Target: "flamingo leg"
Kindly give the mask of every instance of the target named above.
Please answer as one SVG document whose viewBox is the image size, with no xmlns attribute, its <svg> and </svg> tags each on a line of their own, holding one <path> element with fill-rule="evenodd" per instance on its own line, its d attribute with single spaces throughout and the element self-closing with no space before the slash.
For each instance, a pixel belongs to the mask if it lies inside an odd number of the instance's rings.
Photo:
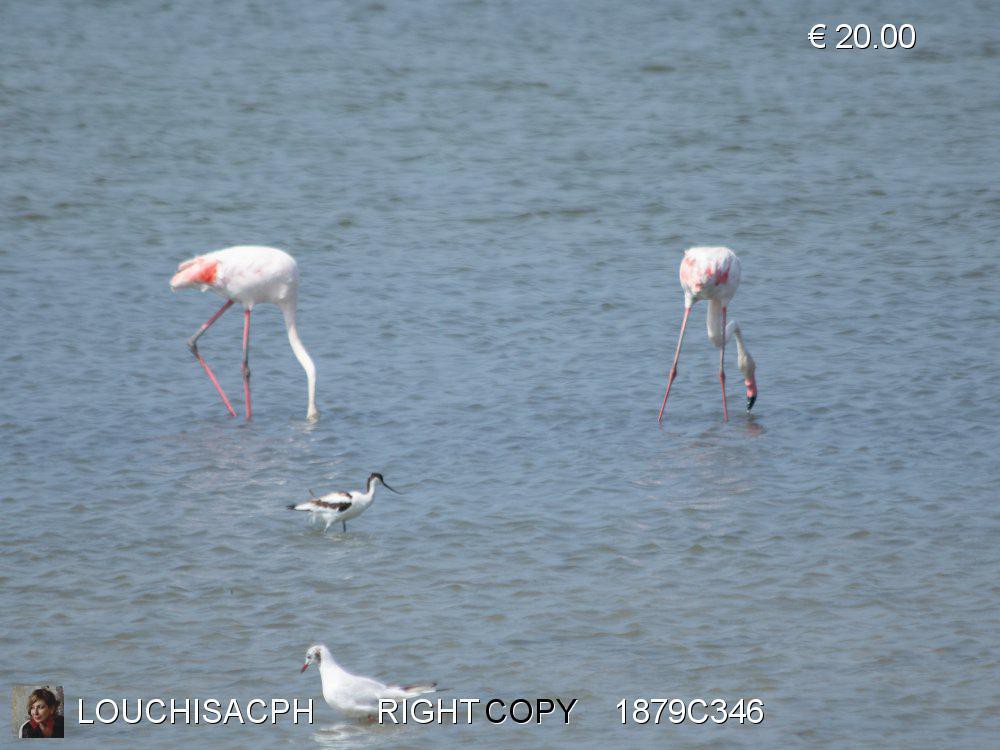
<svg viewBox="0 0 1000 750">
<path fill-rule="evenodd" d="M 685 309 L 675 354 L 670 372 L 665 394 L 658 416 L 658 422 L 662 424 L 662 419 L 671 387 L 677 373 L 677 365 L 687 323 L 691 308 L 688 304 Z"/>
<path fill-rule="evenodd" d="M 724 414 L 724 421 L 728 421 L 728 413 L 726 397 L 724 364 L 725 344 L 725 336 L 723 333 L 720 351 L 719 378 L 722 392 L 722 399 Z M 727 309 L 724 305 L 722 308 L 722 329 L 725 333 L 726 325 L 726 313 Z"/>
<path fill-rule="evenodd" d="M 200 328 L 188 341 L 188 345 L 191 352 L 203 368 L 218 392 L 223 402 L 231 416 L 237 416 L 221 386 L 208 365 L 199 353 L 197 345 L 197 341 L 207 330 L 229 307 L 233 305 L 233 300 L 227 300 L 221 308 L 205 323 Z"/>
<path fill-rule="evenodd" d="M 245 400 L 246 418 L 248 422 L 252 417 L 250 390 L 249 347 L 249 340 L 250 318 L 251 310 L 246 307 L 245 312 L 243 339 L 243 352 L 242 371 Z"/>
</svg>

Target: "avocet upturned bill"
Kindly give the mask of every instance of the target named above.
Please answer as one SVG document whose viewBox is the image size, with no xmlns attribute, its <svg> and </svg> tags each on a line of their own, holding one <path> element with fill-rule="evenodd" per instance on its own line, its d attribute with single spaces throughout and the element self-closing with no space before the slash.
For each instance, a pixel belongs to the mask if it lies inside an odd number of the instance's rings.
<svg viewBox="0 0 1000 750">
<path fill-rule="evenodd" d="M 320 674 L 324 699 L 330 707 L 350 716 L 374 718 L 378 712 L 380 699 L 400 700 L 415 697 L 436 690 L 436 682 L 404 686 L 384 684 L 371 678 L 351 674 L 338 665 L 325 645 L 317 644 L 308 649 L 300 673 L 305 671 L 311 664 L 317 664 Z"/>
<path fill-rule="evenodd" d="M 396 494 L 401 494 L 385 483 L 383 476 L 379 473 L 371 473 L 367 480 L 365 492 L 356 491 L 344 492 L 335 491 L 319 497 L 314 495 L 311 499 L 295 504 L 287 505 L 288 509 L 311 512 L 314 518 L 318 516 L 326 522 L 324 532 L 335 522 L 340 521 L 344 532 L 346 532 L 346 521 L 355 518 L 365 511 L 373 502 L 376 485 L 380 484 Z"/>
<path fill-rule="evenodd" d="M 676 377 L 678 360 L 691 307 L 697 301 L 703 299 L 709 301 L 707 324 L 709 338 L 720 350 L 719 378 L 722 390 L 724 420 L 728 420 L 725 385 L 724 361 L 725 345 L 730 337 L 735 337 L 738 351 L 738 365 L 744 378 L 747 397 L 746 411 L 751 411 L 757 397 L 757 386 L 755 378 L 755 363 L 744 343 L 739 325 L 734 321 L 726 322 L 727 308 L 739 285 L 741 270 L 740 261 L 733 251 L 725 247 L 692 247 L 686 251 L 680 267 L 679 275 L 685 298 L 685 308 L 681 329 L 665 394 L 658 417 L 661 423 L 672 383 Z"/>
<path fill-rule="evenodd" d="M 222 307 L 189 339 L 188 346 L 211 380 L 231 416 L 236 414 L 220 384 L 198 350 L 197 341 L 217 319 L 236 301 L 244 305 L 243 355 L 242 370 L 244 388 L 246 419 L 251 420 L 249 352 L 249 331 L 251 310 L 257 303 L 266 302 L 276 304 L 282 311 L 291 348 L 307 375 L 308 397 L 307 420 L 314 421 L 319 417 L 315 402 L 315 366 L 299 337 L 296 325 L 296 311 L 299 275 L 296 262 L 289 254 L 276 248 L 253 246 L 235 246 L 192 258 L 181 263 L 170 283 L 172 290 L 194 286 L 204 291 L 210 289 L 227 299 Z"/>
</svg>

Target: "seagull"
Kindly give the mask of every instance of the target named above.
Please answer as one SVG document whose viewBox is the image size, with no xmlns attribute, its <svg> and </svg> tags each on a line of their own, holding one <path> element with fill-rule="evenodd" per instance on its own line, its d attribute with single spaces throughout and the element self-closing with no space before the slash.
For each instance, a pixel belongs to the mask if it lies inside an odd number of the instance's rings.
<svg viewBox="0 0 1000 750">
<path fill-rule="evenodd" d="M 372 720 L 377 715 L 380 699 L 401 700 L 436 691 L 436 683 L 432 682 L 407 686 L 387 685 L 370 678 L 351 674 L 338 665 L 325 645 L 318 644 L 310 647 L 307 652 L 300 673 L 305 671 L 311 664 L 317 663 L 321 679 L 324 699 L 330 707 L 345 714 L 355 716 L 366 716 Z"/>
<path fill-rule="evenodd" d="M 341 492 L 337 491 L 318 497 L 310 489 L 311 499 L 295 504 L 287 505 L 288 509 L 300 511 L 309 511 L 314 519 L 318 516 L 323 518 L 326 522 L 325 531 L 336 521 L 341 521 L 343 532 L 346 532 L 346 521 L 355 518 L 365 511 L 372 503 L 376 484 L 380 484 L 396 494 L 402 494 L 395 490 L 385 483 L 383 476 L 379 473 L 371 473 L 367 480 L 365 492 L 356 491 L 348 492 Z"/>
</svg>

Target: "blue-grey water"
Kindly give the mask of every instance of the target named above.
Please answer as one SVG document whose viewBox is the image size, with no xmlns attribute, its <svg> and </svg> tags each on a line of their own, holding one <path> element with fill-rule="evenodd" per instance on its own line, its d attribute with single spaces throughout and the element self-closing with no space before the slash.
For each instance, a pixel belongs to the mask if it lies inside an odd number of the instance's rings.
<svg viewBox="0 0 1000 750">
<path fill-rule="evenodd" d="M 996 740 L 1000 709 L 998 438 L 1000 52 L 994 3 L 919 4 L 758 2 L 257 2 L 9 0 L 0 5 L 0 312 L 3 330 L 0 388 L 0 716 L 7 722 L 10 685 L 47 680 L 65 685 L 68 727 L 78 747 L 664 747 L 986 747 Z M 256 308 L 251 341 L 255 420 L 230 419 L 184 342 L 221 302 L 214 294 L 170 293 L 167 283 L 180 259 L 233 244 L 273 244 L 294 253 L 301 267 L 300 331 L 318 366 L 319 423 L 305 422 L 305 381 L 275 307 Z M 348 670 L 396 681 L 438 680 L 453 698 L 578 697 L 570 725 L 421 727 L 345 728 L 322 701 L 318 673 L 298 670 L 309 644 L 324 641 Z M 732 345 L 728 366 L 732 420 L 722 423 L 715 350 L 704 334 L 705 303 L 695 306 L 663 430 L 655 420 L 683 309 L 676 266 L 688 245 L 729 244 L 743 259 L 743 284 L 730 308 L 758 364 L 759 402 L 747 417 Z M 77 698 L 316 698 L 315 725 L 78 727 Z M 615 704 L 637 697 L 763 699 L 763 725 L 623 727 Z M 366 515 L 324 535 L 284 507 L 310 490 L 356 489 L 373 470 L 406 495 L 381 494 Z M 239 308 L 203 337 L 200 348 L 241 410 Z M 834 50 L 839 23 L 914 23 L 914 50 Z M 829 23 L 826 51 L 812 49 L 805 35 L 815 23 Z"/>
</svg>

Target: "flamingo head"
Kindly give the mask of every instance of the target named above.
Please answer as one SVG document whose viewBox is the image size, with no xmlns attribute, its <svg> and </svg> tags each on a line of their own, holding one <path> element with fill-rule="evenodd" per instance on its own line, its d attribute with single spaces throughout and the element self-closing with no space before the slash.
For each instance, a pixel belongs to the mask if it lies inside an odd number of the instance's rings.
<svg viewBox="0 0 1000 750">
<path fill-rule="evenodd" d="M 746 411 L 749 413 L 753 407 L 757 398 L 757 386 L 755 376 L 755 362 L 748 352 L 741 346 L 738 361 L 739 367 L 744 377 L 744 382 L 746 387 L 747 401 Z"/>
</svg>

